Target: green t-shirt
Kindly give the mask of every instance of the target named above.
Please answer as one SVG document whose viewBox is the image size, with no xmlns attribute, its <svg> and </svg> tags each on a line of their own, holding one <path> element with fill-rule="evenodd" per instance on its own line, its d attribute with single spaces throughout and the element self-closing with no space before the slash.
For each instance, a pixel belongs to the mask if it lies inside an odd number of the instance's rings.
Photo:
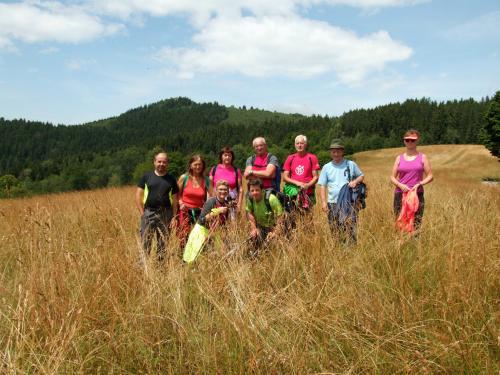
<svg viewBox="0 0 500 375">
<path fill-rule="evenodd" d="M 283 209 L 277 197 L 273 193 L 269 197 L 269 204 L 272 208 L 272 212 L 268 210 L 265 202 L 264 193 L 263 191 L 263 198 L 258 202 L 253 202 L 249 199 L 246 200 L 246 211 L 251 212 L 254 216 L 258 225 L 264 227 L 271 227 L 275 225 L 277 217 L 283 214 Z"/>
</svg>

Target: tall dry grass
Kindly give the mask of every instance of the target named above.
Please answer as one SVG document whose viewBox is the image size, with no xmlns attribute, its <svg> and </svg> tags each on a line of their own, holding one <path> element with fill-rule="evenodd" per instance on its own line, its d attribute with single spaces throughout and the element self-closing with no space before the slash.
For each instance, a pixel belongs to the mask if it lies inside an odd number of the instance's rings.
<svg viewBox="0 0 500 375">
<path fill-rule="evenodd" d="M 221 373 L 305 374 L 310 373 L 499 373 L 499 188 L 480 184 L 480 176 L 499 175 L 500 167 L 480 146 L 436 146 L 421 149 L 429 155 L 437 180 L 426 189 L 427 202 L 423 232 L 418 240 L 402 240 L 393 228 L 392 189 L 387 181 L 397 149 L 360 153 L 357 158 L 369 185 L 368 207 L 360 215 L 358 244 L 350 248 L 341 247 L 330 235 L 323 215 L 316 209 L 313 223 L 306 223 L 288 240 L 280 240 L 255 261 L 238 255 L 227 259 L 219 248 L 203 254 L 193 266 L 183 266 L 176 249 L 161 266 L 152 259 L 144 266 L 139 261 L 138 216 L 133 204 L 133 187 L 0 201 L 0 299 L 0 373 L 89 373 Z M 233 227 L 225 244 L 229 247 L 242 242 L 246 233 Z"/>
</svg>

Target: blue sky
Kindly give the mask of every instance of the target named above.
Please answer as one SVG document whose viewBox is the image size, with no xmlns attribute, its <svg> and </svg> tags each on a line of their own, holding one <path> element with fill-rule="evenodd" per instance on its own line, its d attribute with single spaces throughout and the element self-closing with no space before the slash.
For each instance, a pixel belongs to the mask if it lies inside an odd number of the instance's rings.
<svg viewBox="0 0 500 375">
<path fill-rule="evenodd" d="M 129 109 L 170 97 L 185 96 L 199 102 L 218 102 L 225 105 L 246 106 L 286 112 L 338 115 L 353 108 L 365 108 L 411 98 L 429 97 L 438 100 L 491 96 L 500 88 L 500 1 L 378 0 L 118 0 L 30 1 L 0 1 L 0 116 L 8 119 L 19 118 L 67 124 L 77 124 L 117 115 Z"/>
</svg>

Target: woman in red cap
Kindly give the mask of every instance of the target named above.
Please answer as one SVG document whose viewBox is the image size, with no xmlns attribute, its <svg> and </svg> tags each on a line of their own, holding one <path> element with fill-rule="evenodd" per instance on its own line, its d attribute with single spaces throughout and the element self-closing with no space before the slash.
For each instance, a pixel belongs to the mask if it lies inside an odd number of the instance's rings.
<svg viewBox="0 0 500 375">
<path fill-rule="evenodd" d="M 423 214 L 425 203 L 423 185 L 430 183 L 433 179 L 430 163 L 426 155 L 417 151 L 417 146 L 420 134 L 417 130 L 411 129 L 405 133 L 403 138 L 406 149 L 404 153 L 396 157 L 391 176 L 391 181 L 396 187 L 394 197 L 394 212 L 397 218 L 402 210 L 402 203 L 403 193 L 416 190 L 419 202 L 419 206 L 414 219 L 415 229 L 418 230 L 420 226 Z"/>
</svg>

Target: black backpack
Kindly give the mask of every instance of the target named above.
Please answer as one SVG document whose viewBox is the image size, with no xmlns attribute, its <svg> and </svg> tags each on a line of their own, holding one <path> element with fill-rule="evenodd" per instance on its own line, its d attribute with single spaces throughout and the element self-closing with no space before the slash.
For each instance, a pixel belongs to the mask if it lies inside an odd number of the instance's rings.
<svg viewBox="0 0 500 375">
<path fill-rule="evenodd" d="M 276 197 L 279 201 L 285 212 L 287 213 L 291 212 L 293 203 L 293 199 L 285 194 L 280 192 L 273 189 L 265 189 L 264 192 L 264 200 L 266 207 L 269 212 L 273 212 L 272 208 L 269 201 L 271 193 L 272 194 L 276 196 Z M 254 209 L 254 199 L 249 196 L 248 197 L 252 205 L 252 209 Z"/>
<path fill-rule="evenodd" d="M 353 194 L 352 196 L 353 202 L 359 202 L 361 210 L 362 209 L 366 208 L 366 206 L 367 188 L 365 183 L 361 182 L 353 189 Z M 349 183 L 352 179 L 350 168 L 350 160 L 346 160 L 347 164 L 347 167 L 344 173 L 348 178 Z"/>
</svg>

